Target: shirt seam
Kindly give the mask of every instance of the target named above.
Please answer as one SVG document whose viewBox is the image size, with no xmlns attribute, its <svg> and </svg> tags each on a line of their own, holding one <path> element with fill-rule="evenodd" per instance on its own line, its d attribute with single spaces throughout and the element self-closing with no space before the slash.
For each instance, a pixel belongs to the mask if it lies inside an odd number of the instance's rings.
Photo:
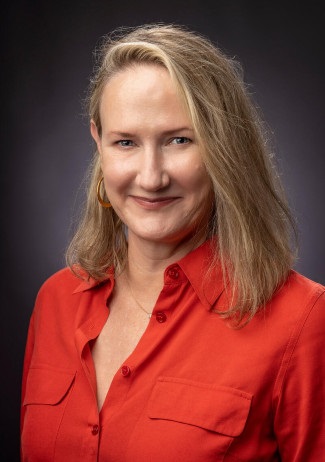
<svg viewBox="0 0 325 462">
<path fill-rule="evenodd" d="M 293 329 L 285 349 L 274 384 L 272 396 L 272 402 L 273 422 L 279 405 L 280 399 L 282 394 L 284 385 L 289 367 L 297 345 L 306 324 L 306 323 L 320 298 L 325 292 L 325 291 L 319 289 L 319 292 L 316 297 L 316 293 L 312 294 L 309 303 L 311 302 L 311 305 L 309 309 L 305 311 L 298 321 Z"/>
</svg>

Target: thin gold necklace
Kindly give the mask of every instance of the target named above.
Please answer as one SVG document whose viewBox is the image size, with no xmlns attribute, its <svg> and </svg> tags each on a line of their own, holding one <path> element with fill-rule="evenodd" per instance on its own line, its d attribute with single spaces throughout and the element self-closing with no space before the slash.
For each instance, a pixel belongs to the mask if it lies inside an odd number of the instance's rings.
<svg viewBox="0 0 325 462">
<path fill-rule="evenodd" d="M 126 274 L 126 279 L 128 287 L 130 291 L 130 293 L 133 299 L 138 306 L 148 317 L 150 319 L 152 315 L 152 313 L 147 311 L 139 302 L 134 295 L 130 285 L 128 276 Z"/>
</svg>

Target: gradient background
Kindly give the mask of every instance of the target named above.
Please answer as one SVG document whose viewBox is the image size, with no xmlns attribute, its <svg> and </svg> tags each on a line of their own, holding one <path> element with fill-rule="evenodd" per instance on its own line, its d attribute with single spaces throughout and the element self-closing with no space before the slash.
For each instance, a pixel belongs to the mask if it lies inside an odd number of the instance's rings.
<svg viewBox="0 0 325 462">
<path fill-rule="evenodd" d="M 250 84 L 254 97 L 274 135 L 279 165 L 290 202 L 299 223 L 300 237 L 300 253 L 296 268 L 310 278 L 325 284 L 324 246 L 325 224 L 323 200 L 324 196 L 324 90 L 325 74 L 324 51 L 324 17 L 316 3 L 260 1 L 178 1 L 155 2 L 62 0 L 56 1 L 14 1 L 5 5 L 2 14 L 2 40 L 3 50 L 1 80 L 3 117 L 2 121 L 3 135 L 1 179 L 1 196 L 3 274 L 1 278 L 2 316 L 1 331 L 2 407 L 0 461 L 19 461 L 19 443 L 18 429 L 21 371 L 28 323 L 38 288 L 45 279 L 64 265 L 64 252 L 83 193 L 82 180 L 93 149 L 87 122 L 82 115 L 82 103 L 93 64 L 92 53 L 101 36 L 118 26 L 129 26 L 159 21 L 183 24 L 208 36 L 230 55 L 239 59 L 244 68 L 246 81 Z"/>
</svg>

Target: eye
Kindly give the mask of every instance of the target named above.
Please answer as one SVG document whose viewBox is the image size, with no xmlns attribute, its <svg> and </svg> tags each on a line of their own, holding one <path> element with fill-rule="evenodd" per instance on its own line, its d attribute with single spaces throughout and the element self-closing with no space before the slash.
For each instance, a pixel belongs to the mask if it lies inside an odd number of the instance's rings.
<svg viewBox="0 0 325 462">
<path fill-rule="evenodd" d="M 185 137 L 176 137 L 171 140 L 172 145 L 173 144 L 187 144 L 191 142 L 191 140 L 189 138 Z"/>
<path fill-rule="evenodd" d="M 134 146 L 134 142 L 132 140 L 124 139 L 122 140 L 120 140 L 116 142 L 116 144 L 122 147 L 129 147 Z"/>
</svg>

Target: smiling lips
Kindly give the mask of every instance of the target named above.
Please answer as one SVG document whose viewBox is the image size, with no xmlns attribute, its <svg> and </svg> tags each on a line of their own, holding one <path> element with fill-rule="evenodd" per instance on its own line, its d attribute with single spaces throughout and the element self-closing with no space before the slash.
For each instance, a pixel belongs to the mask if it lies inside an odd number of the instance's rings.
<svg viewBox="0 0 325 462">
<path fill-rule="evenodd" d="M 164 197 L 150 198 L 138 196 L 130 196 L 138 205 L 145 209 L 150 210 L 156 210 L 168 205 L 181 198 L 179 196 L 171 197 Z"/>
</svg>

